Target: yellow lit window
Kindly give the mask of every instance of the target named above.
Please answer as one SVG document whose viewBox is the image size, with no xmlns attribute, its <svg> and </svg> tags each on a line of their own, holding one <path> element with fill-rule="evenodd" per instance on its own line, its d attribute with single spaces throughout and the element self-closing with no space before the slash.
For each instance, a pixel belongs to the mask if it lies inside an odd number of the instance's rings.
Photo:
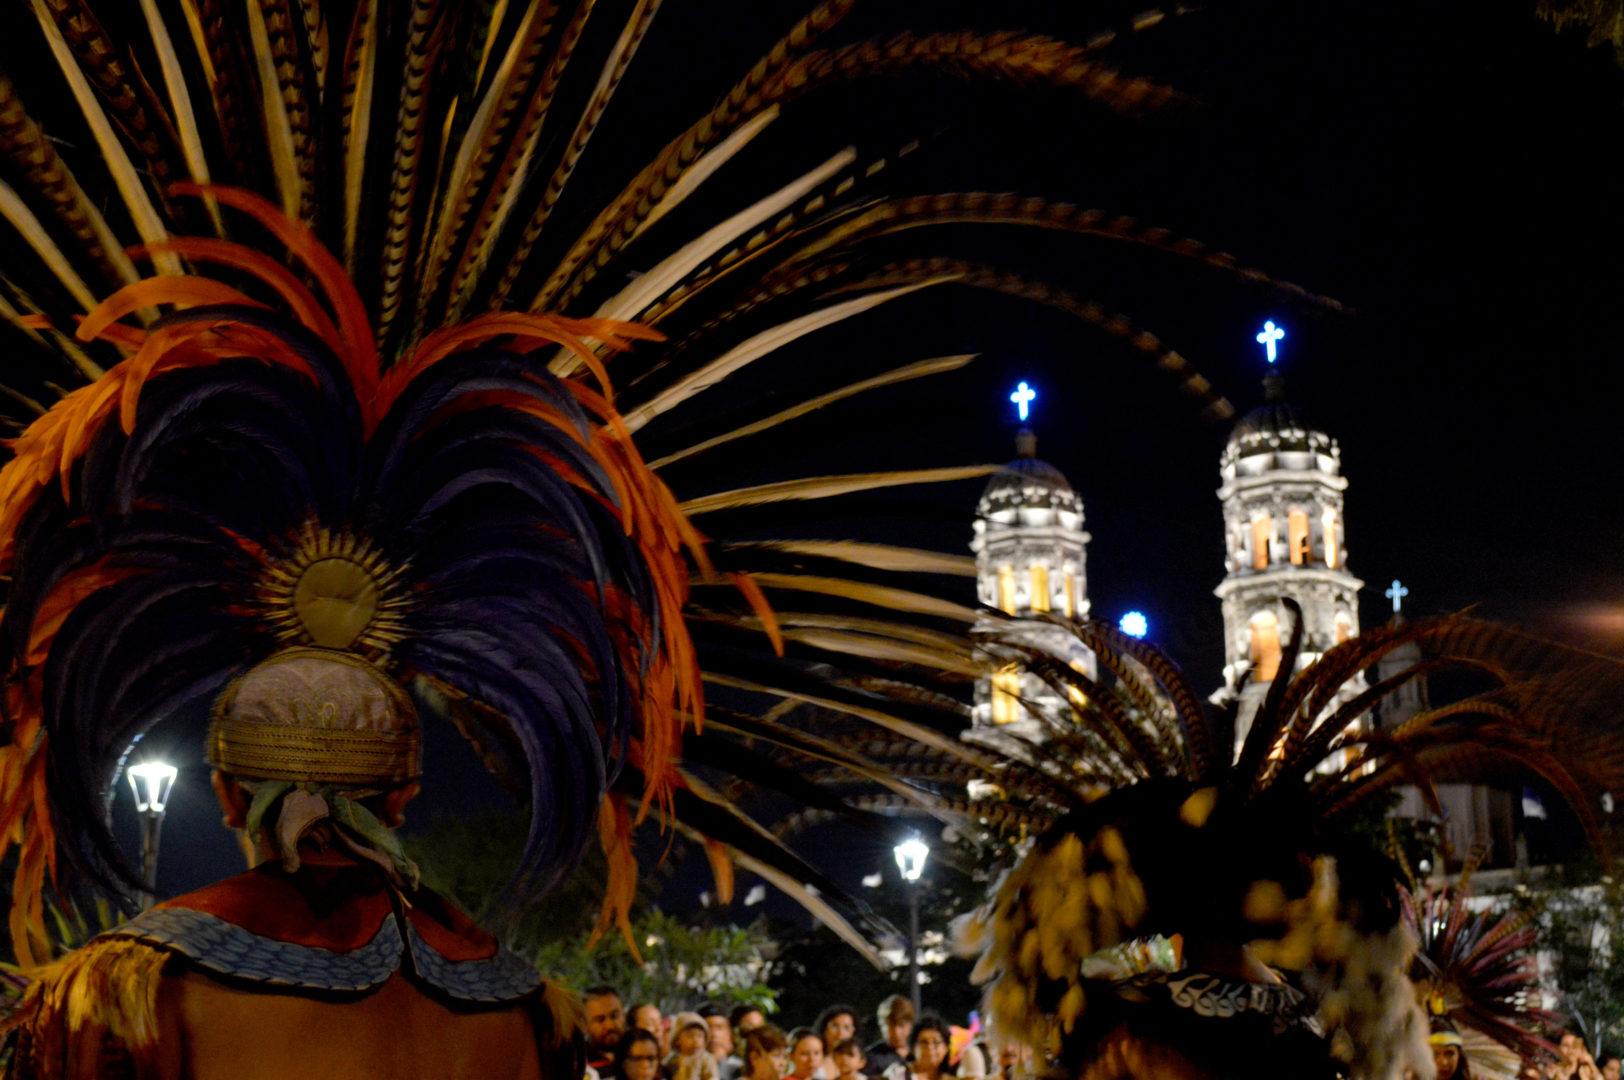
<svg viewBox="0 0 1624 1080">
<path fill-rule="evenodd" d="M 995 724 L 1007 724 L 1019 719 L 1020 668 L 1012 665 L 992 674 L 992 702 L 993 720 Z"/>
<path fill-rule="evenodd" d="M 1253 568 L 1261 570 L 1269 567 L 1270 555 L 1270 546 L 1273 530 L 1270 515 L 1264 515 L 1252 521 L 1253 547 Z"/>
<path fill-rule="evenodd" d="M 1336 510 L 1332 507 L 1326 507 L 1323 513 L 1322 522 L 1324 537 L 1324 547 L 1326 566 L 1334 568 L 1339 564 L 1339 550 L 1336 533 L 1337 521 Z"/>
<path fill-rule="evenodd" d="M 1260 612 L 1250 619 L 1250 659 L 1252 667 L 1252 680 L 1258 682 L 1271 682 L 1277 675 L 1281 659 L 1281 648 L 1279 638 L 1278 620 L 1272 612 Z"/>
<path fill-rule="evenodd" d="M 1050 598 L 1046 567 L 1040 564 L 1033 564 L 1030 568 L 1030 609 L 1035 612 L 1046 612 L 1050 610 Z"/>
<path fill-rule="evenodd" d="M 1299 509 L 1294 508 L 1289 512 L 1288 523 L 1290 560 L 1293 565 L 1302 565 L 1310 558 L 1309 525 L 1306 513 Z"/>
<path fill-rule="evenodd" d="M 1063 599 L 1063 607 L 1064 613 L 1068 618 L 1075 617 L 1075 604 L 1074 597 L 1075 583 L 1074 574 L 1069 570 L 1065 570 L 1063 577 L 1064 592 Z"/>
<path fill-rule="evenodd" d="M 1340 612 L 1335 615 L 1334 623 L 1335 643 L 1339 644 L 1353 637 L 1351 619 L 1348 614 Z"/>
<path fill-rule="evenodd" d="M 999 609 L 1008 614 L 1013 614 L 1015 610 L 1015 600 L 1014 577 L 1013 568 L 1007 566 L 1000 569 L 998 583 L 998 603 Z"/>
</svg>

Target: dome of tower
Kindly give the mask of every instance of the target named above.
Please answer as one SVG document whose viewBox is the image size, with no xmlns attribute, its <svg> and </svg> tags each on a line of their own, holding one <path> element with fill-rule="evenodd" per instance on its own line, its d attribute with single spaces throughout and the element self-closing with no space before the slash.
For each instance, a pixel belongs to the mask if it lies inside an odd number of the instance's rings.
<svg viewBox="0 0 1624 1080">
<path fill-rule="evenodd" d="M 1339 449 L 1335 440 L 1298 407 L 1285 399 L 1283 378 L 1272 373 L 1264 379 L 1265 401 L 1242 417 L 1231 431 L 1220 463 L 1227 476 L 1234 468 L 1243 473 L 1253 473 L 1275 469 L 1298 470 L 1317 470 L 1333 474 L 1339 471 Z"/>
<path fill-rule="evenodd" d="M 1011 512 L 1032 511 L 1063 511 L 1069 514 L 1081 515 L 1081 502 L 1066 477 L 1058 468 L 1035 457 L 1035 441 L 1030 432 L 1023 431 L 1017 438 L 1018 457 L 998 470 L 989 481 L 978 504 L 978 516 L 984 518 L 1006 516 Z"/>
</svg>

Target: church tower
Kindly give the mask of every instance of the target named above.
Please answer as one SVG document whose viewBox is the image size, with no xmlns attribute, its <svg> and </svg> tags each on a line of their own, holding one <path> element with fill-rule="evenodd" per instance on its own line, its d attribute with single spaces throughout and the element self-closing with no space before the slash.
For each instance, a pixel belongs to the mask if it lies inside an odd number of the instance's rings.
<svg viewBox="0 0 1624 1080">
<path fill-rule="evenodd" d="M 1363 583 L 1349 572 L 1343 520 L 1343 496 L 1348 482 L 1341 474 L 1339 444 L 1285 399 L 1283 378 L 1272 371 L 1264 380 L 1265 402 L 1236 423 L 1220 460 L 1222 485 L 1218 492 L 1224 513 L 1226 577 L 1214 592 L 1222 604 L 1226 652 L 1224 674 L 1227 692 L 1239 695 L 1236 740 L 1242 739 L 1271 682 L 1277 677 L 1283 648 L 1290 640 L 1293 618 L 1282 602 L 1287 597 L 1301 605 L 1304 631 L 1297 670 L 1310 664 L 1333 645 L 1359 633 L 1357 595 Z M 1341 700 L 1364 689 L 1358 680 L 1337 695 Z M 1272 332 L 1278 336 L 1271 322 L 1260 343 Z"/>
<path fill-rule="evenodd" d="M 1059 469 L 1037 458 L 1034 433 L 1024 429 L 1016 436 L 1017 457 L 991 478 L 978 503 L 970 548 L 975 553 L 980 604 L 1013 615 L 1048 612 L 1081 619 L 1088 618 L 1085 559 L 1087 541 L 1082 501 Z M 972 727 L 966 738 L 993 743 L 1004 733 L 1041 742 L 1043 726 L 1033 710 L 1052 717 L 1063 715 L 1067 707 L 1057 694 L 1040 679 L 1013 663 L 981 677 L 976 684 Z M 1092 678 L 1097 674 L 1095 657 L 1061 628 L 1035 624 L 1025 631 L 1054 655 L 1074 654 L 1070 660 Z"/>
<path fill-rule="evenodd" d="M 1458 871 L 1475 850 L 1484 869 L 1500 869 L 1524 864 L 1528 853 L 1525 838 L 1519 836 L 1511 791 L 1479 785 L 1437 782 L 1431 787 L 1442 815 L 1441 821 L 1416 787 L 1405 785 L 1394 789 L 1400 800 L 1391 812 L 1392 817 L 1438 822 L 1446 849 L 1440 870 Z M 1410 678 L 1379 702 L 1374 719 L 1379 730 L 1392 730 L 1430 707 L 1427 677 L 1422 675 Z M 1384 683 L 1425 660 L 1423 650 L 1412 640 L 1386 652 L 1376 663 L 1375 678 Z M 1401 605 L 1410 591 L 1395 579 L 1384 594 L 1394 603 L 1389 626 L 1397 631 L 1407 623 Z"/>
</svg>

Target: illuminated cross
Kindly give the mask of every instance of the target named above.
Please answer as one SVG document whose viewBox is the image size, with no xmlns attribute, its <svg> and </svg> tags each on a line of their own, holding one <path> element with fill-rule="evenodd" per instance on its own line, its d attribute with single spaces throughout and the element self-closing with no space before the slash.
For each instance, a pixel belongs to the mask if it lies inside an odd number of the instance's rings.
<svg viewBox="0 0 1624 1080">
<path fill-rule="evenodd" d="M 1407 596 L 1410 590 L 1406 587 L 1402 586 L 1399 580 L 1395 579 L 1390 587 L 1385 591 L 1385 595 L 1393 600 L 1393 610 L 1395 614 L 1400 612 L 1403 597 Z"/>
<path fill-rule="evenodd" d="M 1277 355 L 1276 343 L 1285 337 L 1284 331 L 1271 321 L 1266 321 L 1263 331 L 1256 336 L 1256 341 L 1265 346 L 1268 364 L 1276 363 Z"/>
<path fill-rule="evenodd" d="M 1028 419 L 1030 403 L 1035 400 L 1036 392 L 1023 381 L 1018 384 L 1017 390 L 1010 395 L 1010 400 L 1017 405 L 1019 419 L 1023 421 Z"/>
</svg>

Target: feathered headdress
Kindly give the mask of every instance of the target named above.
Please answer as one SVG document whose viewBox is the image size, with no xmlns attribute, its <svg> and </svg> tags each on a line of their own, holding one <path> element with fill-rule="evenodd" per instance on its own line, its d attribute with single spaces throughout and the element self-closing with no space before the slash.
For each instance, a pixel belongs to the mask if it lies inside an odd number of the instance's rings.
<svg viewBox="0 0 1624 1080">
<path fill-rule="evenodd" d="M 1492 904 L 1472 904 L 1471 879 L 1476 860 L 1471 859 L 1453 886 L 1425 885 L 1402 892 L 1404 918 L 1420 942 L 1412 973 L 1423 1005 L 1431 1016 L 1443 1018 L 1459 1037 L 1474 1077 L 1508 1080 L 1518 1077 L 1525 1062 L 1554 1060 L 1558 1051 L 1545 1034 L 1562 1030 L 1563 1018 L 1540 1006 L 1541 992 L 1535 948 L 1538 930 L 1526 912 L 1496 910 Z"/>
<path fill-rule="evenodd" d="M 681 614 L 697 535 L 632 447 L 587 337 L 615 348 L 653 335 L 637 326 L 540 316 L 492 314 L 431 335 L 387 373 L 380 371 L 371 330 L 349 280 L 308 232 L 253 195 L 210 188 L 215 203 L 245 211 L 296 253 L 316 292 L 246 247 L 213 241 L 210 257 L 243 266 L 303 320 L 279 312 L 240 289 L 193 276 L 156 277 L 118 291 L 79 323 L 80 341 L 117 340 L 132 353 L 97 382 L 71 394 L 26 432 L 0 476 L 0 561 L 12 584 L 1 627 L 8 657 L 5 835 L 23 840 L 14 896 L 38 904 L 43 876 L 61 854 L 72 871 L 109 884 L 119 859 L 99 808 L 102 785 L 134 736 L 188 701 L 215 695 L 249 666 L 288 646 L 314 646 L 364 658 L 399 679 L 473 702 L 470 736 L 495 765 L 526 784 L 534 819 L 517 879 L 524 894 L 547 888 L 591 836 L 604 788 L 632 746 L 657 798 L 680 717 L 697 709 L 697 671 Z M 535 349 L 563 344 L 586 358 L 603 382 L 561 381 L 529 360 Z M 116 320 L 158 302 L 184 307 L 139 329 Z M 20 946 L 39 922 L 20 903 L 12 927 Z"/>
<path fill-rule="evenodd" d="M 1338 1056 L 1354 1061 L 1357 1075 L 1396 1076 L 1426 1060 L 1426 1024 L 1408 980 L 1416 942 L 1400 919 L 1399 870 L 1354 828 L 1395 785 L 1537 774 L 1567 796 L 1582 816 L 1624 778 L 1624 737 L 1605 703 L 1624 686 L 1624 667 L 1469 618 L 1449 617 L 1375 630 L 1335 646 L 1302 672 L 1274 680 L 1238 749 L 1233 711 L 1210 716 L 1177 669 L 1152 648 L 1096 623 L 1072 627 L 1108 673 L 1097 681 L 1024 638 L 987 646 L 1063 691 L 1070 712 L 1049 719 L 1044 741 L 1011 761 L 996 781 L 1005 804 L 993 808 L 1039 833 L 1033 845 L 962 928 L 963 945 L 980 956 L 975 977 L 989 982 L 988 1006 L 994 1027 L 1042 1046 L 1058 1026 L 1064 1061 L 1076 1068 L 1106 1049 L 1101 1040 L 1134 1040 L 1146 1034 L 1131 1018 L 1149 1016 L 1163 1046 L 1177 1046 L 1217 1076 L 1256 1071 L 1260 1044 L 1285 1052 L 1285 1044 L 1239 1039 L 1226 1059 L 1223 1024 L 1161 1030 L 1166 1015 L 1122 1010 L 1121 1000 L 1158 1000 L 1135 978 L 1161 973 L 1174 982 L 1170 1006 L 1207 1014 L 1196 999 L 1211 990 L 1177 981 L 1178 973 L 1218 973 L 1241 985 L 1279 982 L 1277 972 L 1296 973 L 1271 1007 L 1217 1002 L 1211 1008 L 1258 1009 L 1260 1027 L 1317 1017 Z M 1375 729 L 1366 715 L 1375 704 L 1409 681 L 1444 669 L 1468 677 L 1470 690 L 1389 730 Z M 1384 654 L 1413 641 L 1428 658 L 1344 701 L 1337 692 Z M 1298 629 L 1279 669 L 1290 673 L 1300 642 Z M 1162 957 L 1157 942 L 1180 944 Z"/>
</svg>

